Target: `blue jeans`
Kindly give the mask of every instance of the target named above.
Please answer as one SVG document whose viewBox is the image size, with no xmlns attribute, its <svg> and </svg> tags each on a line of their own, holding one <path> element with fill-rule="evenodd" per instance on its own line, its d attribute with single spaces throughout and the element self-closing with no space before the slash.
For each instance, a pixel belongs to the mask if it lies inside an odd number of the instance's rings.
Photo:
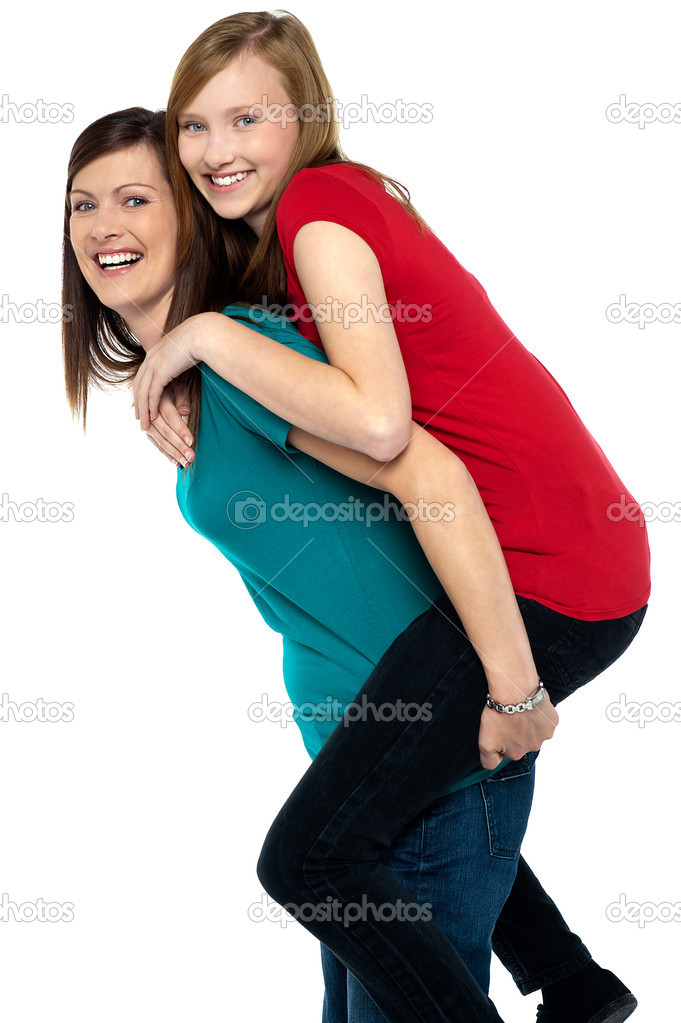
<svg viewBox="0 0 681 1023">
<path fill-rule="evenodd" d="M 381 856 L 380 861 L 411 894 L 417 903 L 432 905 L 433 918 L 456 949 L 484 993 L 489 989 L 492 934 L 498 917 L 511 890 L 516 874 L 520 847 L 526 828 L 532 801 L 536 753 L 528 753 L 518 761 L 510 763 L 489 779 L 438 798 L 411 822 L 391 848 Z M 385 1023 L 385 1018 L 362 986 L 329 949 L 322 945 L 321 951 L 325 988 L 322 1023 Z"/>
<path fill-rule="evenodd" d="M 392 912 L 383 917 L 377 909 L 414 904 L 410 893 L 379 861 L 414 817 L 459 780 L 479 767 L 478 729 L 488 687 L 482 666 L 449 599 L 444 595 L 397 637 L 358 694 L 359 707 L 369 703 L 394 707 L 397 700 L 431 709 L 414 720 L 398 714 L 389 720 L 369 714 L 339 723 L 269 828 L 258 864 L 258 876 L 266 891 L 283 906 L 292 905 L 303 925 L 341 960 L 368 992 L 390 1023 L 504 1023 L 435 919 Z M 565 616 L 530 599 L 517 597 L 537 668 L 555 704 L 601 673 L 629 646 L 641 625 L 646 608 L 614 620 L 587 622 Z M 504 962 L 525 986 L 569 974 L 588 953 L 572 933 L 523 860 L 499 921 Z"/>
</svg>

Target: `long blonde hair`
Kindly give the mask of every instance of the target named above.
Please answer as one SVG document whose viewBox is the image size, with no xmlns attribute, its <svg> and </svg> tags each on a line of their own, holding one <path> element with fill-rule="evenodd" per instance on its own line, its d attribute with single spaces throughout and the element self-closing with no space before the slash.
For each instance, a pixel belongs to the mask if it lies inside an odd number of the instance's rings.
<svg viewBox="0 0 681 1023">
<path fill-rule="evenodd" d="M 273 303 L 279 305 L 286 303 L 286 273 L 283 256 L 276 230 L 276 210 L 278 202 L 294 174 L 301 169 L 345 162 L 364 170 L 384 185 L 415 219 L 423 231 L 427 226 L 410 202 L 409 193 L 403 185 L 370 167 L 349 160 L 341 148 L 332 91 L 310 33 L 298 18 L 285 10 L 251 12 L 235 14 L 214 23 L 195 40 L 183 56 L 174 75 L 168 100 L 166 144 L 168 169 L 177 199 L 179 226 L 178 252 L 181 265 L 188 256 L 197 222 L 204 237 L 215 239 L 216 219 L 226 248 L 231 279 L 241 301 L 251 304 Z M 259 240 L 243 221 L 226 221 L 219 218 L 191 182 L 180 161 L 178 150 L 178 116 L 205 85 L 234 59 L 245 54 L 258 55 L 280 73 L 293 106 L 298 109 L 328 110 L 328 116 L 300 119 L 298 139 L 288 167 L 275 194 Z"/>
</svg>

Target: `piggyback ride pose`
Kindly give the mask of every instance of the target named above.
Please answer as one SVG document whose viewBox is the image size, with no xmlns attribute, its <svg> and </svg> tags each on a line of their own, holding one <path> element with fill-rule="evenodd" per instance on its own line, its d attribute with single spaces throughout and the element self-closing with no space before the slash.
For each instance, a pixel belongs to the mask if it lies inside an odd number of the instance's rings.
<svg viewBox="0 0 681 1023">
<path fill-rule="evenodd" d="M 179 236 L 189 238 L 195 221 L 221 232 L 230 272 L 241 298 L 253 304 L 293 304 L 301 332 L 326 351 L 328 365 L 304 364 L 297 354 L 261 338 L 254 345 L 235 324 L 211 313 L 189 319 L 149 352 L 136 381 L 136 408 L 146 429 L 165 386 L 189 366 L 191 348 L 204 352 L 220 374 L 296 427 L 384 460 L 402 453 L 411 436 L 411 416 L 458 454 L 475 481 L 500 541 L 517 600 L 530 601 L 562 617 L 555 619 L 581 652 L 593 642 L 593 634 L 621 626 L 644 609 L 649 593 L 649 555 L 645 531 L 635 522 L 626 530 L 606 516 L 611 502 L 635 502 L 551 375 L 522 345 L 492 307 L 483 288 L 422 223 L 397 184 L 343 158 L 333 120 L 272 116 L 272 111 L 328 106 L 331 93 L 311 40 L 296 18 L 237 14 L 212 26 L 191 46 L 176 73 L 169 102 L 168 162 L 177 194 L 185 196 Z M 517 606 L 499 612 L 470 589 L 453 603 L 480 662 L 493 704 L 511 705 L 534 691 L 541 654 Z M 507 721 L 485 702 L 477 726 L 483 767 L 528 748 L 528 714 Z M 557 699 L 588 679 L 574 669 L 545 688 Z M 337 310 L 364 308 L 379 312 L 358 322 L 326 315 L 330 304 Z M 156 440 L 180 451 L 172 433 L 157 419 Z M 544 1020 L 560 1019 L 542 983 Z M 384 309 L 408 311 L 401 319 L 382 316 Z M 490 579 L 480 576 L 478 593 L 489 592 Z"/>
</svg>

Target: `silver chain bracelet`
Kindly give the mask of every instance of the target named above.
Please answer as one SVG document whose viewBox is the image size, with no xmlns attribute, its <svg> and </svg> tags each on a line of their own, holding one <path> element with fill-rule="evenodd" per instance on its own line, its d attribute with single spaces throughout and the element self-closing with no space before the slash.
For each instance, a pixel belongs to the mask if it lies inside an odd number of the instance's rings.
<svg viewBox="0 0 681 1023">
<path fill-rule="evenodd" d="M 534 693 L 529 696 L 524 702 L 513 704 L 504 705 L 494 701 L 488 692 L 486 701 L 487 706 L 500 713 L 513 714 L 535 709 L 540 705 L 544 698 L 546 693 L 543 682 L 540 679 L 538 686 Z"/>
</svg>

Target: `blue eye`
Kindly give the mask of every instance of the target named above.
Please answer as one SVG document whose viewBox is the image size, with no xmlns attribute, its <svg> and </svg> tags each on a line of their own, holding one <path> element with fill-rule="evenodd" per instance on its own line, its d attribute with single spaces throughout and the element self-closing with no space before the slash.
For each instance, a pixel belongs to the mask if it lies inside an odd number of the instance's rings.
<svg viewBox="0 0 681 1023">
<path fill-rule="evenodd" d="M 85 212 L 83 208 L 87 206 L 94 209 L 94 203 L 87 201 L 83 201 L 73 205 L 72 209 L 72 213 L 77 212 Z"/>
<path fill-rule="evenodd" d="M 142 197 L 137 196 L 128 198 L 125 204 L 126 206 L 132 203 L 144 205 L 148 204 L 148 200 Z M 134 206 L 131 208 L 139 208 L 138 206 Z"/>
<path fill-rule="evenodd" d="M 202 132 L 206 130 L 204 125 L 199 122 L 189 122 L 180 126 L 180 127 L 189 133 L 198 133 Z"/>
<path fill-rule="evenodd" d="M 251 127 L 250 126 L 257 123 L 257 119 L 251 115 L 243 115 L 237 119 L 237 123 L 244 121 L 249 121 L 252 123 L 243 126 L 247 127 Z"/>
</svg>

